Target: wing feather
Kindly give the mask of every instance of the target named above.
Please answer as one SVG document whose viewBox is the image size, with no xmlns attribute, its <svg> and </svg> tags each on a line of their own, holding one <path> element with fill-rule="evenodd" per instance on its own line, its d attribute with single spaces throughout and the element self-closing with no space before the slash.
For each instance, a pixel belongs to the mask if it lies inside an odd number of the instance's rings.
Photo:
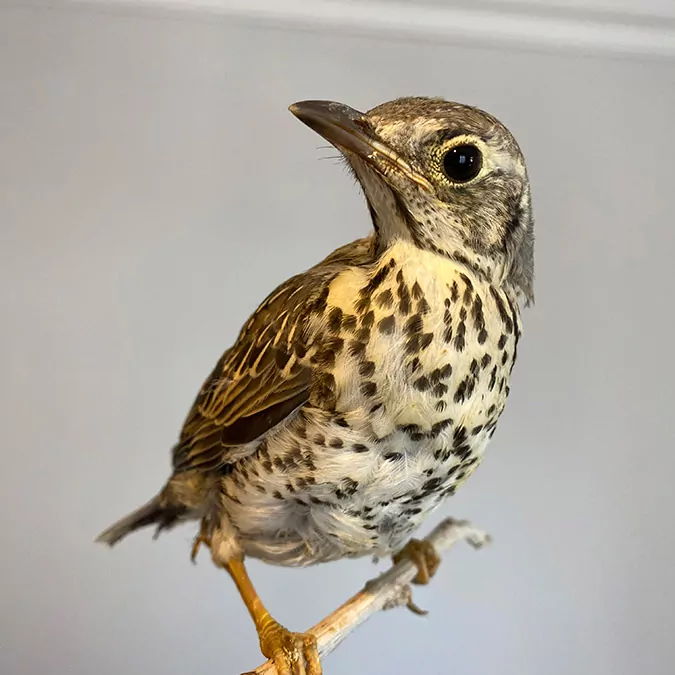
<svg viewBox="0 0 675 675">
<path fill-rule="evenodd" d="M 373 238 L 366 238 L 351 243 L 336 250 L 320 263 L 306 272 L 291 278 L 273 291 L 244 325 L 235 343 L 222 357 L 202 387 L 184 424 L 178 444 L 173 448 L 174 471 L 200 470 L 209 471 L 237 460 L 252 450 L 248 445 L 290 417 L 308 401 L 312 382 L 312 370 L 309 360 L 315 336 L 310 335 L 307 318 L 324 307 L 330 281 L 346 267 L 371 263 L 374 256 Z"/>
</svg>

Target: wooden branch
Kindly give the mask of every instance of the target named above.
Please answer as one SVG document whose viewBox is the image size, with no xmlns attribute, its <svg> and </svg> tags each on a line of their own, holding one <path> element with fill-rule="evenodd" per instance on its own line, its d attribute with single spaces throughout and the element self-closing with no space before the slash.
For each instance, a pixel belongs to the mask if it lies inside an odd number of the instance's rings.
<svg viewBox="0 0 675 675">
<path fill-rule="evenodd" d="M 367 582 L 364 588 L 332 613 L 309 630 L 317 639 L 319 654 L 321 659 L 330 653 L 357 627 L 377 612 L 399 606 L 411 604 L 412 592 L 410 584 L 417 574 L 417 568 L 414 563 L 408 560 L 402 560 L 381 575 Z M 425 540 L 432 544 L 438 553 L 450 548 L 459 541 L 465 540 L 475 548 L 479 548 L 491 541 L 488 534 L 467 521 L 460 521 L 450 518 L 441 522 L 429 535 Z M 278 675 L 273 661 L 268 661 L 255 670 L 251 675 Z"/>
</svg>

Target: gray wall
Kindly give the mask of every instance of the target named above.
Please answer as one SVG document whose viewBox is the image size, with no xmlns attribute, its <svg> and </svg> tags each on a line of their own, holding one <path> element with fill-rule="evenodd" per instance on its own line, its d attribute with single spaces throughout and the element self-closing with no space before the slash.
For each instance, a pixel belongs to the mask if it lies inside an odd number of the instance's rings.
<svg viewBox="0 0 675 675">
<path fill-rule="evenodd" d="M 154 541 L 140 533 L 112 552 L 92 543 L 99 530 L 152 494 L 168 475 L 168 452 L 198 386 L 246 317 L 271 286 L 369 228 L 361 198 L 340 165 L 317 159 L 334 154 L 285 110 L 290 102 L 304 98 L 333 98 L 364 108 L 402 94 L 437 94 L 487 108 L 511 126 L 529 160 L 537 220 L 537 305 L 528 312 L 510 403 L 485 464 L 428 525 L 449 514 L 471 518 L 494 533 L 494 546 L 479 553 L 461 547 L 448 556 L 431 587 L 415 590 L 418 603 L 432 611 L 423 620 L 401 610 L 380 615 L 359 630 L 326 663 L 327 673 L 422 673 L 464 675 L 672 674 L 675 654 L 675 584 L 673 402 L 673 311 L 675 66 L 674 62 L 504 50 L 284 28 L 193 14 L 5 9 L 0 11 L 0 442 L 3 507 L 0 511 L 0 670 L 3 674 L 238 673 L 259 664 L 256 635 L 229 579 L 203 555 L 196 569 L 188 561 L 191 527 Z M 308 627 L 355 591 L 376 568 L 363 559 L 304 570 L 283 570 L 252 563 L 252 574 L 271 609 L 292 628 Z"/>
</svg>

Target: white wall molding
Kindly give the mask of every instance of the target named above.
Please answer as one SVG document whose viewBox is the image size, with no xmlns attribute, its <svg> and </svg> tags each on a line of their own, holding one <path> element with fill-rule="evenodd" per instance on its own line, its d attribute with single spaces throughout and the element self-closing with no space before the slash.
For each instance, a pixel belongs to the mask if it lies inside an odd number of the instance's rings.
<svg viewBox="0 0 675 675">
<path fill-rule="evenodd" d="M 617 56 L 675 58 L 675 18 L 600 11 L 594 7 L 590 12 L 573 6 L 563 12 L 542 10 L 519 3 L 496 3 L 431 4 L 409 3 L 393 0 L 48 0 L 32 2 L 20 3 L 61 9 L 69 7 L 132 10 L 146 13 L 156 11 L 196 16 L 220 16 L 259 21 L 269 24 L 355 33 L 373 33 L 388 37 L 399 37 L 416 40 L 445 40 L 457 42 L 472 42 L 482 46 L 496 44 L 528 49 L 571 50 L 583 53 Z"/>
</svg>

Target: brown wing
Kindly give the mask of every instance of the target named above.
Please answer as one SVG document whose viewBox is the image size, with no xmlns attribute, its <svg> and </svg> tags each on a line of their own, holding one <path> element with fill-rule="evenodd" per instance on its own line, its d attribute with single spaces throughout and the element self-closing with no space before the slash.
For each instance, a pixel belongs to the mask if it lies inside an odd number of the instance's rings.
<svg viewBox="0 0 675 675">
<path fill-rule="evenodd" d="M 306 402 L 309 396 L 312 374 L 308 353 L 312 348 L 313 338 L 308 329 L 308 318 L 314 313 L 321 312 L 325 306 L 329 283 L 339 272 L 349 266 L 366 264 L 373 259 L 373 242 L 370 238 L 356 241 L 335 251 L 318 265 L 282 284 L 264 301 L 243 327 L 233 347 L 224 354 L 204 384 L 187 418 L 173 455 L 174 471 L 207 470 L 236 461 L 252 450 L 245 446 L 285 420 Z"/>
</svg>

